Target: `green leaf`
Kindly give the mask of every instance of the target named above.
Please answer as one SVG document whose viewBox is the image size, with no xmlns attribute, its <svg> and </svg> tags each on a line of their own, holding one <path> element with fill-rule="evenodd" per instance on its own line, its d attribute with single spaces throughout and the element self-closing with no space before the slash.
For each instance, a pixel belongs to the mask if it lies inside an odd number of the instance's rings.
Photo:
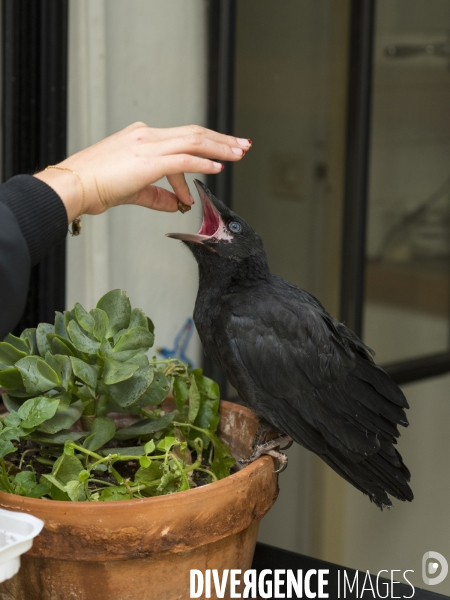
<svg viewBox="0 0 450 600">
<path fill-rule="evenodd" d="M 194 423 L 197 427 L 208 430 L 213 433 L 216 431 L 220 419 L 219 412 L 219 407 L 220 403 L 218 399 L 214 400 L 202 399 L 200 405 L 198 413 Z M 203 435 L 203 439 L 206 448 L 209 444 L 209 441 Z"/>
<path fill-rule="evenodd" d="M 144 455 L 140 457 L 139 462 L 140 466 L 143 468 L 148 468 L 151 464 L 152 461 L 151 460 L 148 456 Z"/>
<path fill-rule="evenodd" d="M 214 459 L 210 470 L 215 474 L 218 479 L 221 479 L 229 475 L 231 467 L 236 463 L 235 459 L 231 456 L 231 452 L 226 444 L 216 436 L 212 434 L 211 439 L 214 449 Z"/>
<path fill-rule="evenodd" d="M 120 485 L 122 486 L 107 487 L 103 489 L 100 495 L 100 501 L 116 501 L 120 500 L 129 499 L 130 495 L 127 489 L 124 485 Z"/>
<path fill-rule="evenodd" d="M 23 402 L 24 401 L 19 401 L 17 398 L 5 393 L 3 393 L 2 398 L 2 400 L 6 408 L 10 413 L 13 412 L 17 412 Z"/>
<path fill-rule="evenodd" d="M 149 331 L 149 326 L 147 318 L 145 314 L 141 309 L 136 308 L 131 311 L 131 316 L 129 325 L 129 329 L 136 327 L 142 327 Z"/>
<path fill-rule="evenodd" d="M 191 374 L 190 382 L 189 395 L 189 409 L 188 418 L 190 423 L 194 422 L 199 410 L 200 406 L 200 395 L 197 384 L 194 374 Z"/>
<path fill-rule="evenodd" d="M 126 292 L 119 290 L 114 290 L 109 292 L 101 298 L 97 304 L 97 308 L 104 310 L 107 314 L 109 319 L 109 325 L 107 333 L 108 338 L 112 337 L 122 329 L 126 329 L 129 325 L 131 316 L 131 304 Z"/>
<path fill-rule="evenodd" d="M 159 461 L 152 461 L 151 465 L 146 468 L 139 468 L 135 475 L 135 482 L 138 483 L 147 484 L 159 479 L 163 476 L 163 467 Z"/>
<path fill-rule="evenodd" d="M 21 338 L 19 338 L 9 333 L 3 341 L 8 343 L 14 347 L 21 352 L 25 353 L 26 355 L 30 354 L 30 349 L 31 347 L 25 339 Z"/>
<path fill-rule="evenodd" d="M 0 342 L 0 360 L 4 365 L 12 367 L 18 361 L 22 358 L 26 357 L 27 353 L 19 350 L 15 347 L 9 343 L 5 342 Z"/>
<path fill-rule="evenodd" d="M 49 493 L 50 491 L 50 483 L 42 484 L 38 484 L 35 475 L 32 471 L 23 471 L 16 474 L 13 483 L 14 489 L 14 493 L 18 495 L 34 498 L 39 498 Z"/>
<path fill-rule="evenodd" d="M 139 368 L 139 366 L 134 364 L 126 363 L 122 363 L 118 361 L 112 359 L 104 358 L 104 371 L 103 376 L 105 384 L 110 385 L 115 384 L 128 379 L 132 377 Z"/>
<path fill-rule="evenodd" d="M 68 326 L 71 321 L 76 319 L 75 311 L 73 310 L 67 310 L 63 312 L 64 324 L 67 332 L 67 330 Z"/>
<path fill-rule="evenodd" d="M 19 426 L 21 422 L 21 418 L 20 417 L 16 411 L 12 412 L 11 412 L 5 417 L 4 422 L 6 426 L 11 427 L 17 427 Z"/>
<path fill-rule="evenodd" d="M 51 344 L 52 352 L 55 354 L 69 356 L 73 356 L 77 354 L 76 350 L 72 343 L 68 340 L 66 340 L 55 334 L 53 335 L 51 334 L 47 337 Z"/>
<path fill-rule="evenodd" d="M 70 360 L 72 367 L 74 375 L 80 379 L 85 383 L 92 388 L 95 388 L 97 385 L 98 374 L 98 370 L 96 366 L 88 364 L 82 360 L 75 357 L 70 357 Z"/>
<path fill-rule="evenodd" d="M 175 377 L 173 384 L 173 388 L 172 391 L 175 402 L 178 410 L 181 411 L 185 404 L 189 396 L 189 390 L 188 386 L 186 382 L 183 378 L 179 377 Z"/>
<path fill-rule="evenodd" d="M 64 314 L 56 310 L 55 314 L 54 333 L 61 337 L 67 339 L 68 341 L 68 335 L 65 323 Z"/>
<path fill-rule="evenodd" d="M 152 382 L 143 395 L 139 399 L 139 406 L 154 406 L 161 403 L 167 395 L 170 389 L 170 384 L 168 379 L 167 379 L 162 371 L 155 370 Z"/>
<path fill-rule="evenodd" d="M 154 336 L 146 328 L 138 326 L 128 330 L 125 334 L 121 335 L 114 347 L 114 353 L 129 350 L 141 350 L 146 351 L 154 344 Z"/>
<path fill-rule="evenodd" d="M 11 368 L 0 371 L 0 386 L 1 386 L 8 390 L 9 389 L 13 390 L 22 388 L 24 384 L 21 374 L 17 368 Z"/>
<path fill-rule="evenodd" d="M 79 325 L 88 333 L 93 333 L 94 328 L 95 324 L 94 317 L 85 310 L 81 304 L 77 302 L 74 308 L 75 315 Z"/>
<path fill-rule="evenodd" d="M 195 377 L 198 389 L 201 395 L 211 400 L 220 400 L 220 392 L 218 384 L 210 378 L 203 376 L 203 372 L 202 369 L 195 369 L 191 372 Z"/>
<path fill-rule="evenodd" d="M 4 458 L 6 455 L 16 451 L 17 449 L 12 443 L 10 440 L 5 440 L 0 437 L 0 458 Z"/>
<path fill-rule="evenodd" d="M 39 431 L 50 434 L 53 434 L 63 430 L 69 429 L 80 417 L 83 411 L 83 405 L 81 400 L 78 400 L 70 405 L 67 409 L 61 411 L 57 410 L 53 417 L 41 423 L 38 427 Z"/>
<path fill-rule="evenodd" d="M 117 440 L 122 441 L 140 437 L 154 433 L 163 429 L 174 419 L 174 413 L 169 413 L 157 419 L 143 419 L 132 425 L 118 430 L 114 437 Z"/>
<path fill-rule="evenodd" d="M 146 454 L 151 454 L 155 449 L 155 444 L 154 440 L 151 440 L 147 442 L 144 447 L 144 450 Z"/>
<path fill-rule="evenodd" d="M 55 387 L 61 386 L 62 382 L 55 372 L 42 358 L 33 356 L 28 356 L 17 362 L 16 366 L 21 375 L 27 391 L 32 393 L 45 392 Z M 1 371 L 0 376 L 4 374 L 7 371 Z"/>
<path fill-rule="evenodd" d="M 90 314 L 94 320 L 93 336 L 99 341 L 102 341 L 106 336 L 109 326 L 109 321 L 108 316 L 105 311 L 98 308 L 95 308 L 90 311 Z"/>
<path fill-rule="evenodd" d="M 84 482 L 88 480 L 90 478 L 91 474 L 89 470 L 82 470 L 78 475 L 80 482 Z"/>
<path fill-rule="evenodd" d="M 38 351 L 36 335 L 36 328 L 27 328 L 21 333 L 20 338 L 24 340 L 29 344 L 30 350 L 29 354 L 33 355 L 37 355 Z"/>
<path fill-rule="evenodd" d="M 41 444 L 58 445 L 63 445 L 67 441 L 77 441 L 82 438 L 86 437 L 87 433 L 83 432 L 67 430 L 62 430 L 54 434 L 46 434 L 42 432 L 36 431 L 31 434 L 30 438 L 37 443 Z"/>
<path fill-rule="evenodd" d="M 59 398 L 53 398 L 37 397 L 25 401 L 19 409 L 18 414 L 22 420 L 21 426 L 24 428 L 29 429 L 36 427 L 45 421 L 51 419 L 54 415 L 59 404 Z"/>
<path fill-rule="evenodd" d="M 56 354 L 55 353 L 54 357 L 60 369 L 62 378 L 62 386 L 66 391 L 73 386 L 73 382 L 72 369 L 71 362 L 69 356 Z"/>
<path fill-rule="evenodd" d="M 84 486 L 82 481 L 71 480 L 65 485 L 64 489 L 71 501 L 77 502 L 86 500 L 86 496 Z"/>
<path fill-rule="evenodd" d="M 51 352 L 50 342 L 47 339 L 47 334 L 54 333 L 54 326 L 50 324 L 46 323 L 40 323 L 37 328 L 36 333 L 36 337 L 39 354 L 44 357 L 47 351 Z"/>
<path fill-rule="evenodd" d="M 84 333 L 76 322 L 73 319 L 69 324 L 67 329 L 71 340 L 74 346 L 78 351 L 89 354 L 96 354 L 100 346 L 99 342 L 93 340 Z"/>
<path fill-rule="evenodd" d="M 98 417 L 93 421 L 90 433 L 86 439 L 84 440 L 83 447 L 94 452 L 100 448 L 113 438 L 116 432 L 114 421 L 108 417 Z"/>
<path fill-rule="evenodd" d="M 49 352 L 48 351 L 45 355 L 45 361 L 50 368 L 55 372 L 59 380 L 62 382 L 62 374 L 58 361 L 56 361 L 53 355 Z"/>
<path fill-rule="evenodd" d="M 159 441 L 158 445 L 157 443 L 157 448 L 164 451 L 165 452 L 169 451 L 172 447 L 173 445 L 177 443 L 177 439 L 176 438 L 171 436 L 168 436 Z"/>
<path fill-rule="evenodd" d="M 148 316 L 147 318 L 147 322 L 149 331 L 152 333 L 154 333 L 155 326 L 154 325 L 152 321 Z"/>
<path fill-rule="evenodd" d="M 62 454 L 55 463 L 52 470 L 52 475 L 64 484 L 74 480 L 78 481 L 78 475 L 84 468 L 80 460 L 74 455 L 70 456 L 66 454 Z"/>
<path fill-rule="evenodd" d="M 114 401 L 122 407 L 128 407 L 136 403 L 146 391 L 152 383 L 154 372 L 150 366 L 140 367 L 131 378 L 108 387 L 109 394 Z"/>
<path fill-rule="evenodd" d="M 111 454 L 127 455 L 134 456 L 138 457 L 144 455 L 144 446 L 134 446 L 132 447 L 106 448 L 98 450 L 98 454 L 105 457 Z"/>
</svg>

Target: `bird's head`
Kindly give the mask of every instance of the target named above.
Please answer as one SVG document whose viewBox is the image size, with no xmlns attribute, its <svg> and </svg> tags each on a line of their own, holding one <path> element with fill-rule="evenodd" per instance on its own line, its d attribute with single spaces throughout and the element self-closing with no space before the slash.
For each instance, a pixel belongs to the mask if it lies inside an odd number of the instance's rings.
<svg viewBox="0 0 450 600">
<path fill-rule="evenodd" d="M 165 235 L 172 238 L 182 240 L 190 249 L 199 263 L 216 258 L 239 262 L 256 255 L 265 255 L 261 238 L 244 220 L 232 211 L 220 200 L 213 195 L 201 181 L 195 179 L 195 184 L 199 193 L 203 209 L 203 219 L 200 229 L 197 234 L 179 233 L 170 233 Z"/>
</svg>

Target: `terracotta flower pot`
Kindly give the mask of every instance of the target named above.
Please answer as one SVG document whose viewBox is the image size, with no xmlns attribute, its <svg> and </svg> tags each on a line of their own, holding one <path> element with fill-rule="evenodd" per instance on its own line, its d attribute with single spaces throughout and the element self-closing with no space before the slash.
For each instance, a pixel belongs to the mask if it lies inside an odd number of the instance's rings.
<svg viewBox="0 0 450 600">
<path fill-rule="evenodd" d="M 184 600 L 189 598 L 190 570 L 223 569 L 248 569 L 251 565 L 260 521 L 276 500 L 278 490 L 273 459 L 266 455 L 237 473 L 217 482 L 188 491 L 148 499 L 97 503 L 84 502 L 74 503 L 28 498 L 0 492 L 0 507 L 32 514 L 46 522 L 43 531 L 35 540 L 32 549 L 22 557 L 22 567 L 16 576 L 0 585 L 0 600 Z M 258 424 L 255 416 L 246 408 L 224 401 L 221 405 L 220 435 L 225 439 L 236 457 L 247 456 Z"/>
</svg>

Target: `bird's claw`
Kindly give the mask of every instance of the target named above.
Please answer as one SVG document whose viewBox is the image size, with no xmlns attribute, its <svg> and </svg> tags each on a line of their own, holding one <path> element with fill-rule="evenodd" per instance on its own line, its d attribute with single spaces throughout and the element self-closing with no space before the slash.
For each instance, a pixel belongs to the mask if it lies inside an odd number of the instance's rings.
<svg viewBox="0 0 450 600">
<path fill-rule="evenodd" d="M 282 444 L 286 444 L 283 449 L 289 448 L 293 442 L 289 436 L 284 435 L 274 438 L 262 444 L 257 445 L 248 459 L 240 459 L 239 462 L 242 465 L 248 465 L 263 455 L 269 455 L 277 459 L 280 466 L 278 470 L 274 471 L 274 473 L 281 473 L 286 469 L 288 462 L 288 457 L 277 449 Z"/>
</svg>

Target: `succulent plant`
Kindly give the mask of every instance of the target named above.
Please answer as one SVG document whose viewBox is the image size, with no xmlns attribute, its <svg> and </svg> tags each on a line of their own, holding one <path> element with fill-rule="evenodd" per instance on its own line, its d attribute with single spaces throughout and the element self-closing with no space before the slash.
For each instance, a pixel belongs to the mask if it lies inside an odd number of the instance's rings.
<svg viewBox="0 0 450 600">
<path fill-rule="evenodd" d="M 161 494 L 182 490 L 228 475 L 234 462 L 227 447 L 215 434 L 219 420 L 219 390 L 216 383 L 176 359 L 149 360 L 147 354 L 154 342 L 154 325 L 141 309 L 132 309 L 127 293 L 115 289 L 102 297 L 95 308 L 88 313 L 78 302 L 73 310 L 56 313 L 54 325 L 42 323 L 35 329 L 26 329 L 19 338 L 9 334 L 0 345 L 0 386 L 4 387 L 3 401 L 9 413 L 0 424 L 0 490 L 24 495 L 65 500 L 110 500 Z M 131 425 L 117 429 L 111 413 L 126 413 L 136 417 Z M 177 409 L 168 412 L 161 404 L 171 389 Z"/>
</svg>

